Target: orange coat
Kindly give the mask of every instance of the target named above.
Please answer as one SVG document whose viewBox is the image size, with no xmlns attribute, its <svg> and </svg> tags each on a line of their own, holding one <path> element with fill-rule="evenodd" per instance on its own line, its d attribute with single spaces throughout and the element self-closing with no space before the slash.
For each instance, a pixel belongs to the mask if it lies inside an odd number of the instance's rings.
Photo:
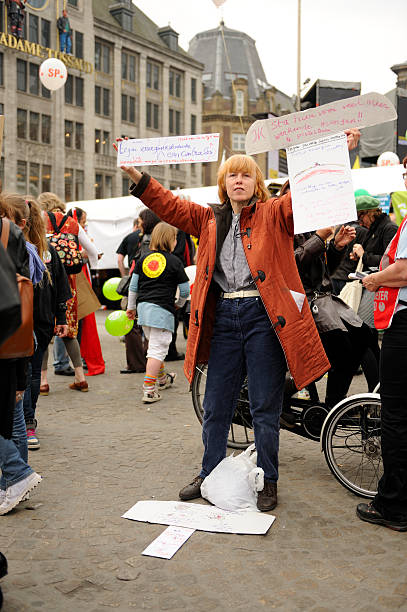
<svg viewBox="0 0 407 612">
<path fill-rule="evenodd" d="M 296 386 L 300 389 L 323 375 L 330 366 L 315 326 L 298 272 L 294 256 L 293 241 L 293 219 L 290 192 L 280 198 L 273 198 L 244 207 L 240 216 L 240 227 L 245 255 L 252 275 L 271 322 L 277 324 L 280 316 L 286 325 L 277 325 L 275 329 L 286 357 L 287 363 Z M 131 193 L 140 199 L 163 220 L 180 229 L 199 238 L 197 269 L 191 303 L 191 313 L 184 370 L 188 380 L 192 382 L 196 364 L 208 362 L 218 292 L 212 281 L 216 258 L 230 225 L 231 207 L 229 203 L 204 207 L 192 202 L 180 199 L 164 188 L 154 179 L 145 174 L 137 186 L 132 186 Z M 305 295 L 300 313 L 290 290 Z"/>
</svg>

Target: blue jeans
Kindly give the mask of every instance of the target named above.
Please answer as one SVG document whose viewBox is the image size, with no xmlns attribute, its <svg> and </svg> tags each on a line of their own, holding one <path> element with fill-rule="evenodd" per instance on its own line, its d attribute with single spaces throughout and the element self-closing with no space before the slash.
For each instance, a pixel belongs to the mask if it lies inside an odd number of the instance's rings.
<svg viewBox="0 0 407 612">
<path fill-rule="evenodd" d="M 227 439 L 241 385 L 246 374 L 248 378 L 248 390 L 258 459 L 256 464 L 264 470 L 265 478 L 274 482 L 278 479 L 279 422 L 281 412 L 286 368 L 285 356 L 260 298 L 219 299 L 216 308 L 216 315 L 210 353 L 204 402 L 203 441 L 205 449 L 202 464 L 201 477 L 207 476 L 226 455 Z"/>
<path fill-rule="evenodd" d="M 27 462 L 28 458 L 28 453 L 26 429 L 23 408 L 23 401 L 21 400 L 16 405 L 14 412 L 14 417 L 12 435 L 12 439 L 8 440 L 0 436 L 0 468 L 2 472 L 0 479 L 0 488 L 4 490 L 8 487 L 15 484 L 30 475 L 33 471 Z"/>
<path fill-rule="evenodd" d="M 70 366 L 69 358 L 62 338 L 57 336 L 54 340 L 53 352 L 54 358 L 53 366 L 55 371 L 58 371 L 66 369 Z"/>
<path fill-rule="evenodd" d="M 44 351 L 38 345 L 33 355 L 30 360 L 28 368 L 28 375 L 27 388 L 24 394 L 23 403 L 25 422 L 33 421 L 35 418 L 35 414 L 38 397 L 40 392 L 41 376 L 41 370 L 43 355 Z"/>
<path fill-rule="evenodd" d="M 69 32 L 64 32 L 60 33 L 60 51 L 63 52 L 70 54 L 72 49 L 72 39 Z"/>
</svg>

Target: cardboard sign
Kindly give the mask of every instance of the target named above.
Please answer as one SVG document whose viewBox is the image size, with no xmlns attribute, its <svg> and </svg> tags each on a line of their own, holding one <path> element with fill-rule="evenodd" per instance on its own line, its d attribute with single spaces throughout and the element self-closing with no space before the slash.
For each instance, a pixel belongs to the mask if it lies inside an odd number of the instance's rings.
<svg viewBox="0 0 407 612">
<path fill-rule="evenodd" d="M 153 501 L 147 500 L 138 502 L 124 514 L 121 518 L 144 522 L 162 524 L 188 528 L 192 530 L 226 533 L 257 534 L 266 534 L 276 517 L 269 514 L 251 511 L 233 512 L 223 510 L 213 506 L 183 502 L 165 501 Z"/>
<path fill-rule="evenodd" d="M 290 181 L 295 233 L 301 233 L 337 225 L 355 220 L 357 216 L 346 135 L 342 133 L 319 140 L 298 145 L 287 149 L 287 158 Z"/>
<path fill-rule="evenodd" d="M 250 126 L 246 136 L 246 153 L 250 155 L 288 147 L 318 139 L 341 132 L 347 129 L 367 127 L 393 120 L 397 118 L 396 110 L 386 96 L 373 92 L 341 100 L 314 108 L 291 114 L 257 121 Z"/>
<path fill-rule="evenodd" d="M 157 138 L 143 139 L 132 139 L 120 141 L 118 147 L 117 166 L 135 166 L 209 162 L 218 160 L 219 137 L 219 133 L 209 134 Z"/>
</svg>

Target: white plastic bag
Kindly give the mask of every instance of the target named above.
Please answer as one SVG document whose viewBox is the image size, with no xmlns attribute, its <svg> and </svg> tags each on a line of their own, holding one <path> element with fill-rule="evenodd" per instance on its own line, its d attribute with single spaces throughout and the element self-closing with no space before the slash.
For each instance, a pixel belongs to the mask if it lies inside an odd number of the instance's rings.
<svg viewBox="0 0 407 612">
<path fill-rule="evenodd" d="M 204 480 L 201 486 L 201 495 L 206 499 L 216 506 L 222 509 L 232 511 L 247 509 L 252 511 L 257 509 L 257 491 L 261 491 L 264 486 L 264 473 L 262 469 L 257 467 L 257 454 L 254 444 L 237 456 L 231 455 L 221 461 Z"/>
</svg>

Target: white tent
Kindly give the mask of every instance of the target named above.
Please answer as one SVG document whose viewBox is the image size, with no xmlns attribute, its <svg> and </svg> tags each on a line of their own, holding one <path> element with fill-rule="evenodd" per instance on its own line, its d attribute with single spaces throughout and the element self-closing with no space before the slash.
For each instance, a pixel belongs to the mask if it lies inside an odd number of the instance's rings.
<svg viewBox="0 0 407 612">
<path fill-rule="evenodd" d="M 70 205 L 79 207 L 86 211 L 88 216 L 88 227 L 89 235 L 94 241 L 98 251 L 104 253 L 98 265 L 99 269 L 117 268 L 117 258 L 116 251 L 123 238 L 132 231 L 133 221 L 144 207 L 141 201 L 131 195 L 117 198 L 72 202 Z M 352 177 L 355 190 L 363 188 L 373 195 L 387 194 L 396 191 L 404 191 L 405 187 L 402 175 L 405 169 L 401 166 L 394 166 L 365 168 L 352 170 Z M 216 185 L 202 188 L 178 189 L 174 193 L 179 196 L 205 206 L 209 203 L 215 203 L 219 202 Z M 287 178 L 281 178 L 265 182 L 283 184 Z"/>
</svg>

